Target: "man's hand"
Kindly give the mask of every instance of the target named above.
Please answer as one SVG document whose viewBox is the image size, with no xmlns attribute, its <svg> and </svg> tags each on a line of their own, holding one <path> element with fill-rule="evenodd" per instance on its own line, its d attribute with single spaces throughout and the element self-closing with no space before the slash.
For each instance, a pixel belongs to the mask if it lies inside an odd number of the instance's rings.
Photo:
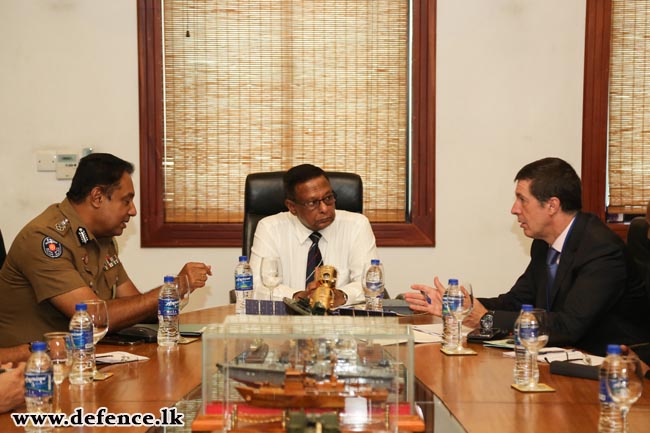
<svg viewBox="0 0 650 433">
<path fill-rule="evenodd" d="M 190 286 L 192 291 L 200 287 L 204 287 L 207 281 L 208 277 L 212 275 L 211 266 L 207 265 L 203 263 L 195 262 L 189 262 L 184 265 L 179 274 L 183 275 L 187 275 Z"/>
<path fill-rule="evenodd" d="M 480 327 L 480 320 L 484 314 L 489 311 L 474 297 L 473 309 L 469 316 L 466 317 L 463 321 L 463 325 L 472 328 L 476 328 Z"/>
<path fill-rule="evenodd" d="M 25 391 L 24 386 L 24 375 L 25 363 L 21 362 L 14 369 L 8 370 L 0 374 L 0 413 L 6 412 L 20 405 L 24 402 L 24 395 Z M 8 363 L 1 366 L 2 368 L 7 369 L 11 368 L 12 364 Z"/>
<path fill-rule="evenodd" d="M 423 284 L 413 284 L 410 288 L 416 292 L 408 292 L 404 294 L 404 298 L 407 302 L 412 310 L 419 312 L 425 312 L 437 316 L 442 316 L 442 295 L 444 294 L 445 288 L 440 281 L 438 277 L 434 277 L 434 283 L 435 287 L 431 287 Z"/>
<path fill-rule="evenodd" d="M 633 354 L 634 355 L 638 357 L 634 351 L 627 346 L 625 345 L 621 345 L 621 354 L 625 356 Z M 643 376 L 647 378 L 650 370 L 650 367 L 642 361 L 640 361 Z"/>
<path fill-rule="evenodd" d="M 431 287 L 423 284 L 415 284 L 410 287 L 415 292 L 408 292 L 404 294 L 404 298 L 407 302 L 410 308 L 415 311 L 428 313 L 437 316 L 442 316 L 442 298 L 446 289 L 440 281 L 438 277 L 434 277 L 434 283 L 435 287 Z M 488 311 L 481 303 L 474 298 L 473 309 L 469 316 L 463 321 L 463 325 L 474 328 L 479 326 L 481 317 Z"/>
</svg>

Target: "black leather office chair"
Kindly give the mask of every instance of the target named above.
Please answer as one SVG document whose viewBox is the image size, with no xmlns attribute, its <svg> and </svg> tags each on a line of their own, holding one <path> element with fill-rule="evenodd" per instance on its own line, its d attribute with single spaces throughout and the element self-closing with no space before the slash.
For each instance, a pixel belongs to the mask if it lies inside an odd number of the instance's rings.
<svg viewBox="0 0 650 433">
<path fill-rule="evenodd" d="M 246 178 L 244 198 L 245 202 L 243 235 L 242 254 L 249 257 L 257 224 L 262 218 L 288 210 L 284 204 L 285 199 L 283 181 L 284 171 L 257 173 L 250 173 Z M 336 209 L 360 213 L 363 209 L 363 184 L 360 176 L 352 173 L 338 172 L 326 172 L 333 190 L 337 194 Z"/>
<path fill-rule="evenodd" d="M 2 235 L 2 233 L 0 230 L 0 268 L 2 268 L 4 262 L 6 257 L 6 252 Z"/>
<path fill-rule="evenodd" d="M 648 235 L 650 225 L 644 217 L 636 217 L 630 221 L 627 237 L 627 248 L 635 263 L 639 274 L 645 283 L 649 298 L 650 300 L 650 241 Z"/>
</svg>

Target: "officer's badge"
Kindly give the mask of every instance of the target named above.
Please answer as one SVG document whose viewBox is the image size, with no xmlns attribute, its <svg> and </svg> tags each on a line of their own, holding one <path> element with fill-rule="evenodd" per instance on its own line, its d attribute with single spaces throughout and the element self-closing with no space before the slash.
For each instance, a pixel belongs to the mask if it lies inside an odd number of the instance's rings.
<svg viewBox="0 0 650 433">
<path fill-rule="evenodd" d="M 70 221 L 66 218 L 61 221 L 57 223 L 56 222 L 55 229 L 58 231 L 62 233 L 66 230 L 69 222 Z"/>
<path fill-rule="evenodd" d="M 81 227 L 80 226 L 77 230 L 77 236 L 79 240 L 79 242 L 83 245 L 87 244 L 89 241 L 89 237 L 87 232 L 85 228 Z"/>
<path fill-rule="evenodd" d="M 45 255 L 51 258 L 57 258 L 61 256 L 63 248 L 61 244 L 57 241 L 49 237 L 45 237 L 42 242 L 43 251 Z"/>
</svg>

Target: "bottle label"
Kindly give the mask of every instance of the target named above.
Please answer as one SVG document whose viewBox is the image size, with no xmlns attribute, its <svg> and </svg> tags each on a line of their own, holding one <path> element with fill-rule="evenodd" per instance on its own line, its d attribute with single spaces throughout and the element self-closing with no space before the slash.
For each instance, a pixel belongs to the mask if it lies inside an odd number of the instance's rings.
<svg viewBox="0 0 650 433">
<path fill-rule="evenodd" d="M 158 314 L 162 316 L 167 317 L 177 316 L 179 313 L 179 300 L 171 298 L 162 298 L 164 299 L 159 299 L 158 304 Z"/>
<path fill-rule="evenodd" d="M 536 326 L 529 326 L 521 325 L 519 331 L 520 335 L 520 339 L 527 340 L 531 340 L 535 341 L 537 339 L 538 335 L 539 328 Z"/>
<path fill-rule="evenodd" d="M 610 396 L 607 387 L 606 380 L 608 380 L 604 377 L 600 379 L 599 388 L 599 401 L 602 403 L 612 403 L 613 401 Z M 610 382 L 610 386 L 611 388 L 611 384 Z"/>
<path fill-rule="evenodd" d="M 366 284 L 366 289 L 368 293 L 372 293 L 374 297 L 375 296 L 379 296 L 384 293 L 383 292 L 383 284 L 380 282 L 371 282 L 367 281 Z"/>
<path fill-rule="evenodd" d="M 449 294 L 445 293 L 442 298 L 442 315 L 443 317 L 450 316 L 450 311 L 449 306 L 448 295 Z"/>
<path fill-rule="evenodd" d="M 459 294 L 460 295 L 448 295 L 447 299 L 447 303 L 449 312 L 458 311 L 458 310 L 462 310 L 463 304 L 463 296 Z"/>
<path fill-rule="evenodd" d="M 25 397 L 51 397 L 53 392 L 52 381 L 53 383 L 51 370 L 50 372 L 25 372 Z"/>
<path fill-rule="evenodd" d="M 252 290 L 253 288 L 253 279 L 252 275 L 248 274 L 241 274 L 235 276 L 235 290 Z"/>
<path fill-rule="evenodd" d="M 73 329 L 69 332 L 71 332 L 73 347 L 75 349 L 89 349 L 93 347 L 93 330 L 92 326 L 90 327 L 86 327 L 82 329 Z"/>
</svg>

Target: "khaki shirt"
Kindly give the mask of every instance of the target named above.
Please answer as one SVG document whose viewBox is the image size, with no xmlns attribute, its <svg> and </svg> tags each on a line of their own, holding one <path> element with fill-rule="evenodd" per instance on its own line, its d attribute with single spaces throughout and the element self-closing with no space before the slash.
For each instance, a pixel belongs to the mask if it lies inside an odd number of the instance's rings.
<svg viewBox="0 0 650 433">
<path fill-rule="evenodd" d="M 116 245 L 113 238 L 97 238 L 85 229 L 78 215 L 67 199 L 60 203 L 52 205 L 23 228 L 16 237 L 9 251 L 4 265 L 0 272 L 0 348 L 42 339 L 45 332 L 68 330 L 69 318 L 56 309 L 48 300 L 53 297 L 85 286 L 91 288 L 99 298 L 108 300 L 116 297 L 116 287 L 130 280 L 118 257 Z"/>
</svg>

